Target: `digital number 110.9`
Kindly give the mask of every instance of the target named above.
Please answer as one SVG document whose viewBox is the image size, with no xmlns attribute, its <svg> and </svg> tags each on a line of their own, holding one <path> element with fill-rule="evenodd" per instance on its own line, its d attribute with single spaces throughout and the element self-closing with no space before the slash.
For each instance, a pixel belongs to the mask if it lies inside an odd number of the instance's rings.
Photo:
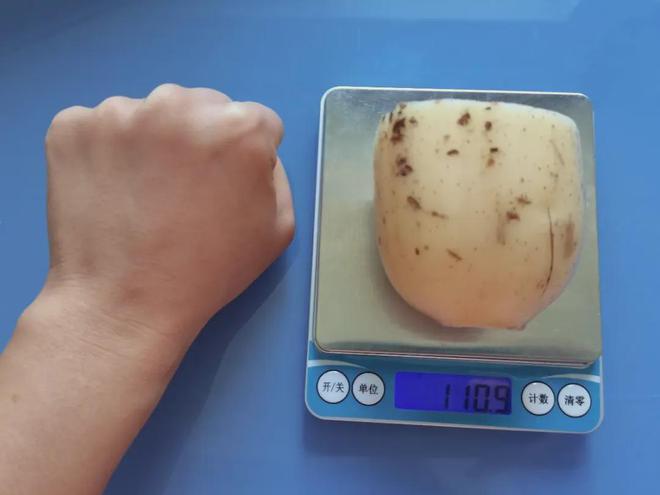
<svg viewBox="0 0 660 495">
<path fill-rule="evenodd" d="M 508 409 L 510 400 L 510 387 L 506 385 L 498 385 L 478 384 L 468 385 L 464 387 L 462 410 L 466 411 L 500 413 L 508 413 Z M 450 402 L 452 394 L 452 384 L 446 384 L 445 389 L 445 410 L 455 410 L 457 405 L 455 401 Z M 453 402 L 455 405 L 451 407 Z"/>
</svg>

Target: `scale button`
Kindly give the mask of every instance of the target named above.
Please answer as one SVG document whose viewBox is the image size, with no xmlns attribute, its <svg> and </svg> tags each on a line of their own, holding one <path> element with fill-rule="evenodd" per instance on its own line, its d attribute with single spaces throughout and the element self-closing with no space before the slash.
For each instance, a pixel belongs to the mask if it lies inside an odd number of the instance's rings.
<svg viewBox="0 0 660 495">
<path fill-rule="evenodd" d="M 591 398 L 587 389 L 580 385 L 576 384 L 568 384 L 561 389 L 558 395 L 558 401 L 561 409 L 568 417 L 578 418 L 587 414 L 591 406 Z"/>
<path fill-rule="evenodd" d="M 524 406 L 527 411 L 534 415 L 541 416 L 549 413 L 553 408 L 555 400 L 554 394 L 551 388 L 546 384 L 542 382 L 531 382 L 524 387 L 522 394 L 522 401 Z"/>
<path fill-rule="evenodd" d="M 366 372 L 357 376 L 353 382 L 352 391 L 353 395 L 358 402 L 364 405 L 370 406 L 379 403 L 383 398 L 385 391 L 385 386 L 383 381 L 376 373 Z"/>
<path fill-rule="evenodd" d="M 339 403 L 345 399 L 348 394 L 349 388 L 349 384 L 348 380 L 344 374 L 335 370 L 327 371 L 321 375 L 317 383 L 317 391 L 320 397 L 326 402 L 333 404 Z"/>
</svg>

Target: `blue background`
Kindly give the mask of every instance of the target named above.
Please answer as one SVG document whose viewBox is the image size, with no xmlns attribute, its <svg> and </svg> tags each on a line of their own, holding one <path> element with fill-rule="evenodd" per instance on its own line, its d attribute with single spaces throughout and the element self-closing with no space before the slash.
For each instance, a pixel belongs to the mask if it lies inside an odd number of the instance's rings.
<svg viewBox="0 0 660 495">
<path fill-rule="evenodd" d="M 370 0 L 302 1 L 104 1 L 60 0 L 45 2 L 11 0 L 0 3 L 0 346 L 7 341 L 20 311 L 36 294 L 47 270 L 43 149 L 43 135 L 55 111 L 72 104 L 94 105 L 110 94 L 142 96 L 161 81 L 220 88 L 235 98 L 264 101 L 280 113 L 288 131 L 280 153 L 290 173 L 298 219 L 297 237 L 289 252 L 240 298 L 215 317 L 193 346 L 155 413 L 125 458 L 109 486 L 108 494 L 315 493 L 510 493 L 533 489 L 535 493 L 608 493 L 657 492 L 660 436 L 660 322 L 657 313 L 659 212 L 656 187 L 660 176 L 660 1 L 501 0 L 393 2 Z M 322 422 L 306 413 L 303 396 L 319 97 L 328 87 L 339 84 L 456 88 L 585 91 L 594 101 L 596 121 L 606 412 L 602 428 L 588 436 L 452 430 Z"/>
</svg>

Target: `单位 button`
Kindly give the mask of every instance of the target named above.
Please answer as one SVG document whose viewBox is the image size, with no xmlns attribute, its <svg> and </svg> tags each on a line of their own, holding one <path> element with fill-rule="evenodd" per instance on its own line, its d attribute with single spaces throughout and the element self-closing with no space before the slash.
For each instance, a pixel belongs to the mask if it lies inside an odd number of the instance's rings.
<svg viewBox="0 0 660 495">
<path fill-rule="evenodd" d="M 522 402 L 526 410 L 532 414 L 540 416 L 549 413 L 553 408 L 555 400 L 554 394 L 551 388 L 546 384 L 542 382 L 532 382 L 527 384 L 522 393 Z"/>
<path fill-rule="evenodd" d="M 587 414 L 591 406 L 591 398 L 589 393 L 585 387 L 577 384 L 568 384 L 561 389 L 558 395 L 558 401 L 560 409 L 569 417 L 578 418 Z"/>
<path fill-rule="evenodd" d="M 317 385 L 317 391 L 320 397 L 326 402 L 333 404 L 339 403 L 345 399 L 348 394 L 349 388 L 349 384 L 348 380 L 344 374 L 336 370 L 332 370 L 324 373 L 320 376 Z"/>
<path fill-rule="evenodd" d="M 369 406 L 379 403 L 383 398 L 385 391 L 385 386 L 383 381 L 377 374 L 369 372 L 365 372 L 356 377 L 353 382 L 352 389 L 353 395 L 357 401 L 361 404 Z"/>
</svg>

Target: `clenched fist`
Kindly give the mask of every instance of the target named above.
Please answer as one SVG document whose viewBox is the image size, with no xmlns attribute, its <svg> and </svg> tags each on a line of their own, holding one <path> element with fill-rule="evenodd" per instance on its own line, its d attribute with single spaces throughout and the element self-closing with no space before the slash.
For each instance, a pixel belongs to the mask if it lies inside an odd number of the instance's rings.
<svg viewBox="0 0 660 495">
<path fill-rule="evenodd" d="M 241 293 L 291 242 L 294 230 L 294 217 L 288 181 L 276 152 L 283 135 L 282 122 L 273 111 L 257 103 L 232 101 L 219 91 L 203 88 L 188 89 L 165 83 L 143 99 L 110 97 L 94 108 L 73 107 L 60 112 L 53 120 L 45 140 L 48 165 L 48 210 L 51 263 L 47 282 L 40 298 L 80 306 L 139 329 L 189 341 L 218 309 Z"/>
</svg>

